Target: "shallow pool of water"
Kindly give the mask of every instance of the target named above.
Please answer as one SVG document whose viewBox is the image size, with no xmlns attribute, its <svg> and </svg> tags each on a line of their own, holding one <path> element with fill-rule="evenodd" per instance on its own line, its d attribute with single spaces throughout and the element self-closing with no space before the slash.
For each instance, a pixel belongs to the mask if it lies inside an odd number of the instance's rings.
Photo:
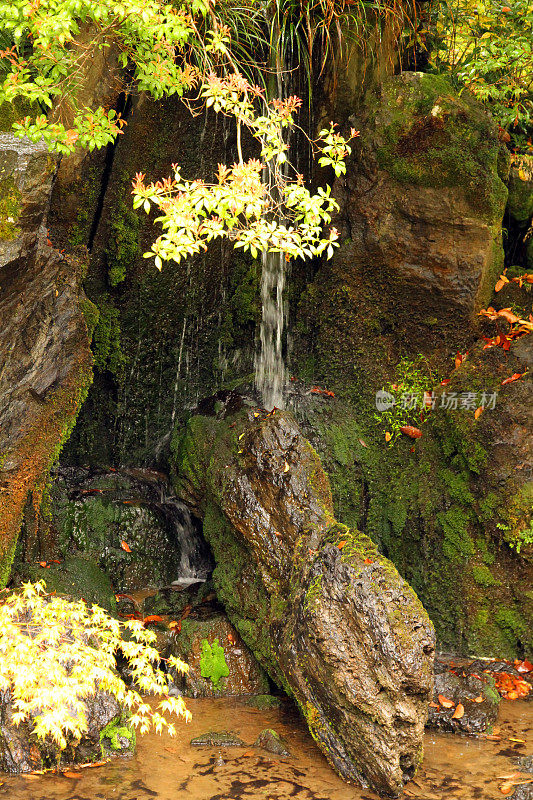
<svg viewBox="0 0 533 800">
<path fill-rule="evenodd" d="M 180 723 L 178 738 L 152 734 L 140 737 L 136 756 L 127 760 L 115 760 L 99 768 L 76 770 L 81 777 L 71 778 L 52 774 L 22 777 L 1 776 L 0 800 L 171 800 L 278 800 L 288 798 L 299 800 L 376 800 L 377 796 L 371 791 L 348 785 L 335 775 L 314 743 L 293 706 L 288 703 L 278 710 L 256 711 L 235 699 L 187 701 L 194 718 L 190 723 Z M 500 742 L 445 734 L 426 733 L 424 763 L 416 779 L 406 786 L 406 797 L 421 800 L 439 800 L 457 798 L 468 800 L 501 800 L 502 776 L 516 772 L 512 758 L 533 753 L 533 703 L 502 701 L 498 723 Z M 190 746 L 190 738 L 210 730 L 220 731 L 229 730 L 251 745 L 264 727 L 272 727 L 285 737 L 292 753 L 291 758 L 281 758 L 251 747 L 220 750 L 216 748 L 197 749 Z"/>
</svg>

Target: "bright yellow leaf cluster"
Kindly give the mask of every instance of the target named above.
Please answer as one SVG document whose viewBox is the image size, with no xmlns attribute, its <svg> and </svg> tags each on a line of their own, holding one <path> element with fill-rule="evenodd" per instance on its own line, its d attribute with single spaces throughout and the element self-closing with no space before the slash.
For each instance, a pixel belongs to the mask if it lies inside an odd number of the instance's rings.
<svg viewBox="0 0 533 800">
<path fill-rule="evenodd" d="M 165 728 L 170 735 L 176 734 L 175 726 L 164 714 L 174 714 L 189 721 L 190 715 L 182 698 L 169 697 L 169 677 L 159 668 L 160 656 L 154 646 L 156 634 L 147 630 L 139 620 L 118 621 L 97 605 L 88 607 L 84 601 L 72 602 L 60 597 L 47 595 L 44 582 L 24 584 L 20 591 L 6 592 L 0 604 L 0 691 L 9 691 L 12 699 L 14 723 L 29 722 L 38 738 L 51 740 L 62 750 L 82 737 L 88 728 L 85 701 L 98 691 L 108 693 L 116 698 L 128 716 L 128 723 L 144 733 L 153 728 L 159 733 Z M 133 683 L 128 687 L 116 672 L 116 658 L 120 654 L 125 658 Z M 177 658 L 170 657 L 167 664 L 183 674 L 189 667 Z M 155 711 L 145 700 L 143 695 L 152 695 L 162 698 Z"/>
</svg>

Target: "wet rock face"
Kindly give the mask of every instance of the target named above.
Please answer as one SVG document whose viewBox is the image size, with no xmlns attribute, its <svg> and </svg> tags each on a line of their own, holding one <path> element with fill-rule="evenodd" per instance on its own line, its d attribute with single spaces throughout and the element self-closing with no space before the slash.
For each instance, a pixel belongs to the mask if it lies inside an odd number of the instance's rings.
<svg viewBox="0 0 533 800">
<path fill-rule="evenodd" d="M 330 487 L 318 457 L 289 414 L 277 411 L 269 415 L 246 409 L 226 419 L 193 417 L 177 451 L 178 485 L 182 493 L 204 519 L 204 532 L 211 545 L 217 565 L 213 578 L 218 595 L 243 638 L 275 681 L 296 699 L 313 736 L 337 772 L 347 780 L 370 785 L 384 795 L 400 794 L 404 781 L 413 776 L 422 756 L 422 736 L 433 679 L 434 633 L 430 621 L 413 591 L 367 537 L 334 521 Z"/>
<path fill-rule="evenodd" d="M 186 696 L 197 697 L 212 697 L 250 695 L 260 695 L 268 692 L 268 680 L 264 672 L 225 615 L 220 613 L 204 619 L 186 619 L 181 624 L 181 630 L 177 635 L 172 637 L 170 651 L 187 662 L 190 670 L 184 675 L 176 676 L 175 681 L 178 687 Z M 204 641 L 211 647 L 210 658 L 206 658 Z M 214 670 L 210 663 L 215 658 Z M 219 672 L 223 675 L 216 680 Z M 220 669 L 225 665 L 228 669 Z"/>
<path fill-rule="evenodd" d="M 26 504 L 33 510 L 28 515 L 28 537 L 34 536 L 33 518 L 39 505 L 47 473 L 69 431 L 91 379 L 91 357 L 86 323 L 80 307 L 80 275 L 75 266 L 47 247 L 25 262 L 16 261 L 1 270 L 2 294 L 0 301 L 0 361 L 2 368 L 0 379 L 0 480 L 0 516 L 2 520 L 2 535 L 0 541 L 0 584 L 4 585 L 8 576 L 14 546 Z"/>
<path fill-rule="evenodd" d="M 430 708 L 427 726 L 449 732 L 461 732 L 471 734 L 483 733 L 497 719 L 499 704 L 499 696 L 494 686 L 494 681 L 490 676 L 482 674 L 481 667 L 475 665 L 453 668 L 437 661 L 435 665 L 435 686 L 433 698 L 433 704 Z M 439 700 L 439 695 L 454 703 L 452 708 L 445 708 Z M 463 716 L 454 718 L 458 704 L 463 706 L 464 712 Z"/>
<path fill-rule="evenodd" d="M 50 553 L 40 553 L 41 558 L 53 557 L 51 553 L 57 553 L 62 558 L 73 551 L 89 555 L 106 571 L 117 591 L 129 591 L 151 586 L 161 586 L 182 578 L 206 578 L 211 569 L 210 555 L 196 524 L 191 518 L 188 509 L 172 495 L 165 474 L 143 469 L 104 470 L 84 468 L 62 468 L 55 473 L 52 493 L 50 530 L 47 540 Z"/>
<path fill-rule="evenodd" d="M 336 190 L 345 214 L 347 240 L 336 258 L 372 280 L 377 276 L 386 283 L 390 312 L 400 319 L 411 317 L 412 326 L 436 316 L 441 320 L 445 311 L 468 321 L 489 297 L 497 272 L 503 261 L 500 229 L 507 191 L 498 174 L 498 155 L 500 148 L 496 126 L 482 107 L 465 93 L 460 98 L 444 78 L 415 72 L 405 72 L 384 81 L 381 88 L 368 96 L 365 109 L 350 122 L 362 133 L 354 145 L 355 157 L 345 179 L 338 181 Z"/>
<path fill-rule="evenodd" d="M 27 258 L 36 246 L 40 227 L 45 220 L 54 173 L 57 165 L 58 157 L 49 153 L 43 142 L 34 143 L 26 138 L 20 139 L 9 133 L 0 133 L 0 268 L 20 258 Z"/>
<path fill-rule="evenodd" d="M 44 144 L 16 138 L 10 133 L 0 133 L 0 337 L 0 516 L 2 523 L 0 542 L 0 585 L 5 585 L 26 503 L 33 510 L 38 509 L 46 475 L 67 434 L 90 382 L 92 361 L 86 324 L 80 307 L 82 270 L 46 245 L 45 223 L 53 177 L 57 166 L 57 157 L 49 154 Z M 10 128 L 9 112 L 0 126 Z"/>
<path fill-rule="evenodd" d="M 107 738 L 113 739 L 112 748 L 114 754 L 122 754 L 133 751 L 135 741 L 134 737 L 122 737 L 112 735 L 116 732 L 120 733 L 124 728 L 121 722 L 121 709 L 115 698 L 103 692 L 99 692 L 85 700 L 86 714 L 88 729 L 78 744 L 68 746 L 62 754 L 62 763 L 83 763 L 97 760 L 102 757 L 102 747 L 106 748 Z M 0 771 L 16 774 L 30 772 L 50 766 L 55 766 L 59 754 L 57 748 L 51 743 L 38 740 L 32 733 L 33 725 L 26 723 L 15 726 L 12 721 L 14 712 L 10 692 L 0 692 Z"/>
</svg>

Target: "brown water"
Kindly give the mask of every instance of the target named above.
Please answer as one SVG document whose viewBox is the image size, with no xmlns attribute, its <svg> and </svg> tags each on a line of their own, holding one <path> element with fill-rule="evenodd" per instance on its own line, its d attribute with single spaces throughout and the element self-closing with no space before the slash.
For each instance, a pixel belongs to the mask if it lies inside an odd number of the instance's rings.
<svg viewBox="0 0 533 800">
<path fill-rule="evenodd" d="M 279 710 L 260 712 L 234 700 L 189 700 L 188 705 L 193 715 L 193 722 L 180 724 L 178 738 L 154 735 L 139 737 L 137 756 L 126 760 L 115 760 L 101 767 L 81 770 L 79 779 L 52 775 L 4 778 L 0 790 L 0 800 L 204 800 L 276 800 L 288 798 L 299 800 L 376 800 L 377 796 L 370 791 L 347 785 L 335 775 L 315 745 L 290 703 Z M 432 733 L 426 733 L 424 763 L 416 779 L 406 786 L 406 797 L 421 800 L 436 800 L 460 798 L 464 800 L 501 800 L 503 796 L 499 790 L 503 776 L 516 772 L 512 757 L 533 754 L 533 703 L 502 701 L 499 721 L 501 742 Z M 252 748 L 212 749 L 196 749 L 189 745 L 190 738 L 210 730 L 230 730 L 251 744 L 264 727 L 273 727 L 286 739 L 292 752 L 292 758 L 280 758 Z M 220 753 L 225 763 L 216 765 Z M 513 742 L 509 738 L 522 739 L 525 743 Z"/>
</svg>

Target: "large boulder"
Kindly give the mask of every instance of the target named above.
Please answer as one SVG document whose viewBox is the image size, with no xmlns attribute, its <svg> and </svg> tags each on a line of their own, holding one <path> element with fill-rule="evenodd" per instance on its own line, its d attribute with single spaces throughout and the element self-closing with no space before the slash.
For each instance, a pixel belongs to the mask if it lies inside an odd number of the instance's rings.
<svg viewBox="0 0 533 800">
<path fill-rule="evenodd" d="M 46 244 L 45 224 L 52 182 L 58 161 L 43 144 L 16 138 L 10 133 L 0 133 L 0 279 L 2 290 L 0 301 L 0 480 L 0 585 L 6 584 L 25 507 L 36 510 L 39 506 L 49 468 L 71 428 L 81 401 L 91 380 L 91 357 L 87 327 L 81 306 L 90 307 L 81 295 L 81 267 L 68 261 Z M 9 127 L 17 115 L 16 109 L 1 106 L 0 129 Z"/>
<path fill-rule="evenodd" d="M 193 416 L 176 450 L 177 489 L 204 519 L 204 534 L 211 545 L 216 563 L 213 578 L 217 592 L 236 628 L 273 680 L 295 698 L 317 743 L 337 772 L 347 780 L 370 784 L 382 794 L 398 795 L 405 781 L 414 775 L 422 756 L 422 737 L 433 680 L 434 635 L 432 626 L 415 593 L 367 537 L 334 521 L 330 485 L 315 451 L 302 436 L 291 414 L 279 412 L 268 414 L 244 408 L 229 418 Z"/>
<path fill-rule="evenodd" d="M 379 89 L 369 93 L 360 112 L 349 120 L 360 132 L 345 180 L 336 182 L 336 191 L 343 210 L 346 239 L 337 258 L 365 276 L 367 281 L 387 282 L 387 296 L 384 302 L 396 316 L 409 318 L 416 324 L 435 316 L 451 314 L 465 322 L 487 301 L 503 261 L 501 225 L 507 194 L 502 178 L 509 160 L 501 149 L 497 126 L 485 109 L 466 93 L 459 95 L 444 77 L 415 72 L 405 72 L 383 81 Z"/>
</svg>

